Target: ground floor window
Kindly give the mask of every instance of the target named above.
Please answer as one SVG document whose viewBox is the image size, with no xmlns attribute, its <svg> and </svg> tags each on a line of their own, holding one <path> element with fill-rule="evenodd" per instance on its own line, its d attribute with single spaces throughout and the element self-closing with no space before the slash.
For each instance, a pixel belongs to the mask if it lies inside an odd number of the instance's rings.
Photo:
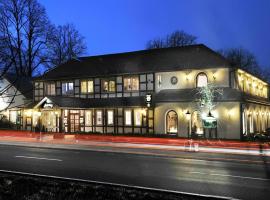
<svg viewBox="0 0 270 200">
<path fill-rule="evenodd" d="M 125 110 L 124 117 L 125 115 L 125 125 L 131 126 L 132 124 L 132 111 L 130 110 Z"/>
<path fill-rule="evenodd" d="M 103 125 L 103 115 L 102 110 L 97 110 L 96 113 L 96 125 Z"/>
<path fill-rule="evenodd" d="M 166 120 L 166 132 L 169 133 L 177 133 L 178 131 L 178 117 L 176 112 L 172 110 L 168 112 L 167 111 Z"/>
<path fill-rule="evenodd" d="M 141 126 L 142 122 L 142 111 L 138 109 L 134 110 L 134 120 L 135 126 Z"/>
<path fill-rule="evenodd" d="M 112 110 L 108 110 L 107 113 L 107 125 L 114 125 L 114 111 Z"/>
<path fill-rule="evenodd" d="M 92 126 L 92 111 L 88 110 L 86 111 L 85 112 L 85 125 L 88 126 Z"/>
</svg>

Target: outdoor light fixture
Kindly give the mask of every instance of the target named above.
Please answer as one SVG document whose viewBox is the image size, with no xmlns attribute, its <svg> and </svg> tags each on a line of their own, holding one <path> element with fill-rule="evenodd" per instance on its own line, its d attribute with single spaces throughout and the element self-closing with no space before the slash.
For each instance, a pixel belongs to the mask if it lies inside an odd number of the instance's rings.
<svg viewBox="0 0 270 200">
<path fill-rule="evenodd" d="M 191 114 L 189 110 L 187 110 L 185 114 L 186 114 L 187 119 L 189 120 L 191 116 Z"/>
</svg>

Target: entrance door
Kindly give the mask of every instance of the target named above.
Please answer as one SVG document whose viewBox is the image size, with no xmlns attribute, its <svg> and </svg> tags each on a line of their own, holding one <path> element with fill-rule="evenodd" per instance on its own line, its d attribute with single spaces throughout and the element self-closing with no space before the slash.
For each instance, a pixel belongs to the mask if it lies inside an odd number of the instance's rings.
<svg viewBox="0 0 270 200">
<path fill-rule="evenodd" d="M 70 132 L 79 132 L 80 130 L 79 113 L 70 113 Z"/>
</svg>

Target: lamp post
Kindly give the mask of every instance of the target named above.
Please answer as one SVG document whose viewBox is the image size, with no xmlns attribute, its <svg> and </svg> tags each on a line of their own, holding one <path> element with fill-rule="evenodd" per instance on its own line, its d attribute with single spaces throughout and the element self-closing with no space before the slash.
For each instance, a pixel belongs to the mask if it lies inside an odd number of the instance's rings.
<svg viewBox="0 0 270 200">
<path fill-rule="evenodd" d="M 189 110 L 187 110 L 186 114 L 185 112 L 186 116 L 186 117 L 188 121 L 188 139 L 191 135 L 191 114 Z"/>
</svg>

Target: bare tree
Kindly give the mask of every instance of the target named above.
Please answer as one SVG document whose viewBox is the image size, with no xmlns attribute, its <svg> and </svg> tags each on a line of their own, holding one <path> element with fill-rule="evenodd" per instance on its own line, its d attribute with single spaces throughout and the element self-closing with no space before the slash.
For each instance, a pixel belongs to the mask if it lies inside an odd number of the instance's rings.
<svg viewBox="0 0 270 200">
<path fill-rule="evenodd" d="M 193 35 L 187 33 L 183 31 L 174 31 L 173 33 L 169 34 L 164 38 L 160 38 L 148 41 L 146 47 L 146 49 L 165 48 L 170 47 L 176 47 L 185 46 L 189 45 L 196 44 L 197 37 Z"/>
<path fill-rule="evenodd" d="M 35 72 L 39 66 L 46 62 L 46 58 L 44 53 L 47 47 L 46 45 L 51 34 L 51 26 L 46 14 L 44 7 L 39 4 L 36 0 L 0 0 L 0 39 L 1 53 L 5 59 L 3 62 L 13 62 L 13 70 L 18 74 L 31 77 Z"/>
<path fill-rule="evenodd" d="M 55 27 L 53 34 L 49 43 L 48 44 L 48 61 L 46 67 L 51 68 L 61 64 L 73 58 L 76 58 L 86 53 L 87 48 L 85 43 L 84 38 L 76 29 L 74 25 L 70 24 L 66 24 L 66 25 Z"/>
<path fill-rule="evenodd" d="M 226 58 L 228 59 L 232 66 L 239 67 L 256 75 L 261 75 L 261 69 L 258 64 L 256 57 L 251 52 L 246 49 L 242 48 L 228 48 L 230 49 L 221 50 L 217 51 Z"/>
</svg>

